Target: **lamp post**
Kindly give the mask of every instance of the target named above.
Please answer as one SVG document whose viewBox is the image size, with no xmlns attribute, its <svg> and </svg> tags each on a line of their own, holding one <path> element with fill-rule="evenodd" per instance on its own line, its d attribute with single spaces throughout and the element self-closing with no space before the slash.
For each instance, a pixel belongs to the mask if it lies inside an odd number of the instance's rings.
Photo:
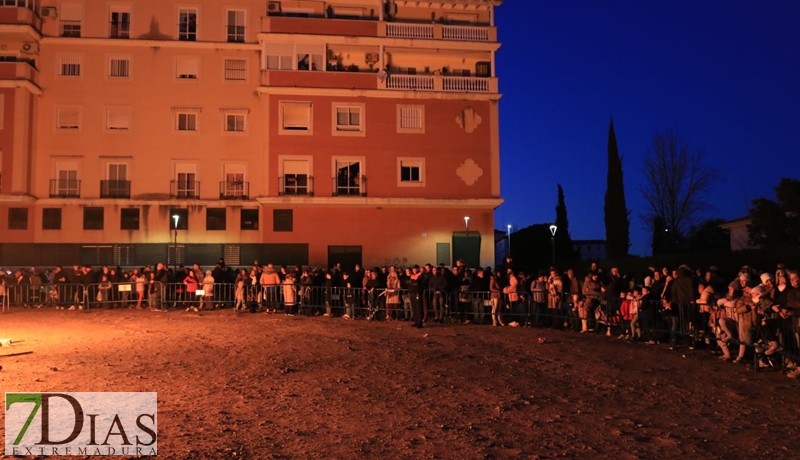
<svg viewBox="0 0 800 460">
<path fill-rule="evenodd" d="M 510 240 L 512 224 L 508 224 L 507 227 L 507 246 L 508 250 L 507 252 L 507 256 L 511 256 L 511 238 Z"/>
<path fill-rule="evenodd" d="M 465 227 L 466 231 L 465 246 L 465 263 L 468 267 L 469 265 L 469 260 L 468 262 L 469 256 L 469 223 L 470 217 L 468 216 L 464 216 Z"/>
<path fill-rule="evenodd" d="M 180 217 L 177 213 L 171 217 L 174 219 L 174 257 L 174 261 L 173 265 L 176 273 L 177 272 L 178 260 L 177 242 L 178 232 L 178 226 Z"/>
<path fill-rule="evenodd" d="M 557 227 L 554 223 L 553 225 L 550 225 L 549 229 L 551 233 L 552 255 L 552 264 L 554 267 L 556 262 L 555 251 L 555 243 L 554 238 L 557 231 Z"/>
</svg>

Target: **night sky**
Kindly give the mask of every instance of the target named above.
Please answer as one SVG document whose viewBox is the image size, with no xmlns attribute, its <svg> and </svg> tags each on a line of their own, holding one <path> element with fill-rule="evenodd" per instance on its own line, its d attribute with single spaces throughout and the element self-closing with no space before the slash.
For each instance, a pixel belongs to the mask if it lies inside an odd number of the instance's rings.
<svg viewBox="0 0 800 460">
<path fill-rule="evenodd" d="M 675 127 L 693 148 L 705 149 L 708 160 L 717 166 L 722 176 L 709 199 L 716 208 L 710 217 L 730 219 L 746 216 L 751 200 L 763 196 L 774 199 L 774 188 L 781 177 L 800 177 L 800 1 L 755 2 L 744 0 L 706 1 L 547 1 L 507 0 L 495 11 L 501 47 L 497 67 L 503 97 L 500 102 L 502 205 L 496 212 L 495 227 L 504 230 L 509 223 L 516 228 L 554 220 L 558 182 L 564 187 L 572 239 L 605 239 L 603 204 L 607 167 L 607 130 L 612 114 L 623 164 L 627 205 L 632 210 L 631 229 L 632 254 L 650 254 L 650 236 L 638 214 L 646 208 L 640 193 L 642 162 L 654 132 Z"/>
</svg>

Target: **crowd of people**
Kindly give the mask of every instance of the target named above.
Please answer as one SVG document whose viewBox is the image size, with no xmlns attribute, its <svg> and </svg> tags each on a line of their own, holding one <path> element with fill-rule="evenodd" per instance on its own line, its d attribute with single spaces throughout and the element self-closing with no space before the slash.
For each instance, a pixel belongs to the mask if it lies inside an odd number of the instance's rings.
<svg viewBox="0 0 800 460">
<path fill-rule="evenodd" d="M 746 265 L 733 280 L 726 280 L 715 266 L 703 271 L 683 265 L 673 269 L 651 267 L 639 276 L 621 273 L 616 266 L 606 272 L 594 262 L 582 278 L 571 268 L 563 272 L 555 267 L 533 274 L 517 271 L 510 256 L 501 267 L 468 269 L 461 260 L 452 267 L 430 265 L 407 267 L 383 266 L 368 271 L 357 265 L 350 271 L 338 264 L 329 269 L 260 265 L 257 260 L 250 269 L 234 269 L 220 259 L 213 269 L 204 270 L 198 265 L 172 269 L 163 264 L 130 270 L 73 265 L 71 270 L 58 267 L 52 270 L 23 269 L 0 273 L 0 299 L 3 305 L 34 307 L 48 306 L 69 310 L 98 307 L 146 309 L 161 311 L 178 308 L 193 311 L 232 307 L 234 311 L 314 315 L 348 320 L 359 319 L 414 322 L 413 327 L 442 322 L 517 327 L 546 327 L 586 333 L 600 333 L 626 340 L 667 344 L 672 350 L 680 346 L 711 349 L 723 360 L 741 364 L 752 357 L 758 367 L 780 367 L 792 378 L 800 377 L 795 360 L 800 352 L 800 279 L 797 272 L 778 265 L 776 269 L 762 272 Z"/>
</svg>

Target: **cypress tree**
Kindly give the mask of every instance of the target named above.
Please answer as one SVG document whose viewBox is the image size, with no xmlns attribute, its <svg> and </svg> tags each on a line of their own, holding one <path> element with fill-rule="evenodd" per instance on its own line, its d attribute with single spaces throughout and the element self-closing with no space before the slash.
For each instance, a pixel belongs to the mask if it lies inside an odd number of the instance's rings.
<svg viewBox="0 0 800 460">
<path fill-rule="evenodd" d="M 564 192 L 561 185 L 557 183 L 558 200 L 556 208 L 556 215 L 555 224 L 557 227 L 557 232 L 555 236 L 555 241 L 557 260 L 573 260 L 574 253 L 574 249 L 570 234 L 569 234 L 567 210 L 565 202 Z"/>
<path fill-rule="evenodd" d="M 622 161 L 619 154 L 612 117 L 608 134 L 608 161 L 607 188 L 605 196 L 604 214 L 606 233 L 607 254 L 610 259 L 624 258 L 628 255 L 629 245 L 629 216 L 630 212 L 626 207 L 623 178 Z"/>
</svg>

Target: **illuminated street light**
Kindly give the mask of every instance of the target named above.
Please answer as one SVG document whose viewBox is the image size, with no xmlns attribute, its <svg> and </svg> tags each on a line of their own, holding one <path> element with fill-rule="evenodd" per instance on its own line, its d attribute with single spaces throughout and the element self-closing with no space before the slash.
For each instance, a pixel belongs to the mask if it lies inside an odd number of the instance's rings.
<svg viewBox="0 0 800 460">
<path fill-rule="evenodd" d="M 552 264 L 554 267 L 556 262 L 555 253 L 555 245 L 554 238 L 558 227 L 554 224 L 553 224 L 549 226 L 549 229 L 551 233 L 552 253 Z"/>
</svg>

